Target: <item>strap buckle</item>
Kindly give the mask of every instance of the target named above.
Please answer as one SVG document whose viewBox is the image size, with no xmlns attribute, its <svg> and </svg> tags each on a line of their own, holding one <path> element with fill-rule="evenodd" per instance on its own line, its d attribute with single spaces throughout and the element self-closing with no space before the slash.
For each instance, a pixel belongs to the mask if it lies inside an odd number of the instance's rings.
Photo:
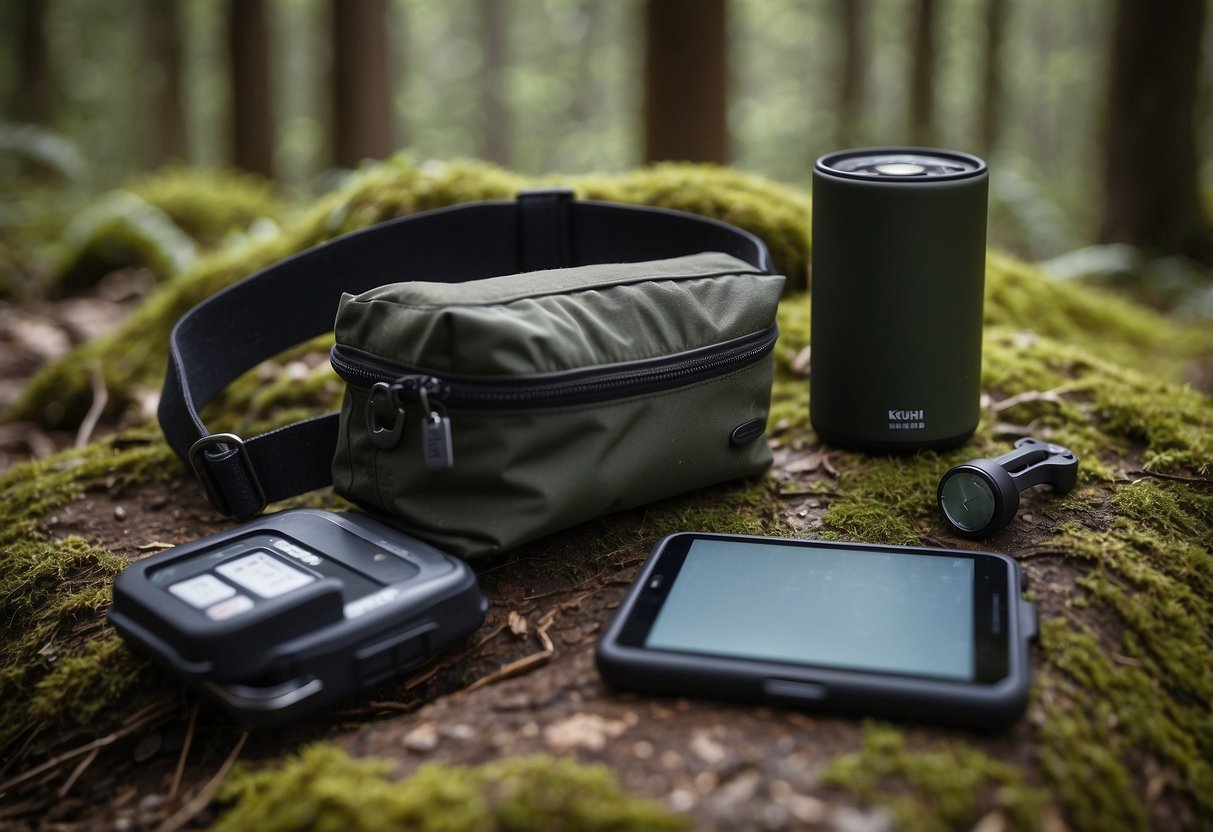
<svg viewBox="0 0 1213 832">
<path fill-rule="evenodd" d="M 226 516 L 247 517 L 260 513 L 268 505 L 264 489 L 248 455 L 245 443 L 239 436 L 231 433 L 218 433 L 202 437 L 191 445 L 188 455 L 189 462 L 195 474 L 201 483 L 211 506 Z M 236 511 L 225 498 L 219 482 L 209 465 L 204 453 L 210 446 L 226 446 L 232 449 L 232 453 L 225 456 L 220 462 L 229 461 L 233 456 L 237 457 L 246 476 L 248 485 L 256 501 L 256 507 L 249 511 Z"/>
</svg>

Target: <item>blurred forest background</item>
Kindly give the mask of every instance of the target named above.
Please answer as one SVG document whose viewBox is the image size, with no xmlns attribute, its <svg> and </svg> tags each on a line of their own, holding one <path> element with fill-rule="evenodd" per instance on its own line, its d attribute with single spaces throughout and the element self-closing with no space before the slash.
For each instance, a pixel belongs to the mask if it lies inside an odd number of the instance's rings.
<svg viewBox="0 0 1213 832">
<path fill-rule="evenodd" d="M 1065 276 L 1100 275 L 1152 303 L 1189 316 L 1213 315 L 1213 230 L 1213 25 L 1202 0 L 453 0 L 5 0 L 0 7 L 0 268 L 4 293 L 30 292 L 54 259 L 45 246 L 83 207 L 142 173 L 176 162 L 203 169 L 238 168 L 272 180 L 273 197 L 295 205 L 341 181 L 341 171 L 402 150 L 417 163 L 475 156 L 527 174 L 617 171 L 664 159 L 719 162 L 807 188 L 813 159 L 829 150 L 858 145 L 927 144 L 976 152 L 992 166 L 990 243 Z"/>
</svg>

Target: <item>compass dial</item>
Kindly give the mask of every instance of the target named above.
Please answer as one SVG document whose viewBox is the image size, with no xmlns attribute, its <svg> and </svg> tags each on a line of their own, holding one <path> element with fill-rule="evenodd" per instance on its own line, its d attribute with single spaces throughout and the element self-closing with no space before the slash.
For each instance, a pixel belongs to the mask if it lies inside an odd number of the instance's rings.
<svg viewBox="0 0 1213 832">
<path fill-rule="evenodd" d="M 965 470 L 959 470 L 950 474 L 940 489 L 939 502 L 947 520 L 958 529 L 965 532 L 976 533 L 987 527 L 994 518 L 996 509 L 994 492 L 987 478 L 976 472 Z"/>
</svg>

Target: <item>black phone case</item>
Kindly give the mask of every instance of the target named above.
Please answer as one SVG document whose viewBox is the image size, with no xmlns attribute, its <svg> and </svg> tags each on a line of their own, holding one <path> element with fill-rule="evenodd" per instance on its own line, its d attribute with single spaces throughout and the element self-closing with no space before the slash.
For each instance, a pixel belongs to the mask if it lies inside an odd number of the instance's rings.
<svg viewBox="0 0 1213 832">
<path fill-rule="evenodd" d="M 474 572 L 465 562 L 363 515 L 298 508 L 265 516 L 229 531 L 196 540 L 132 564 L 115 582 L 109 619 L 121 636 L 135 647 L 180 674 L 206 696 L 234 713 L 243 722 L 262 725 L 282 722 L 380 682 L 397 673 L 418 666 L 447 644 L 474 631 L 483 621 L 488 601 L 480 592 Z M 264 603 L 254 616 L 213 623 L 185 608 L 160 587 L 153 587 L 147 573 L 257 531 L 274 532 L 306 544 L 322 553 L 351 534 L 394 552 L 417 568 L 416 574 L 402 583 L 383 582 L 384 588 L 399 587 L 398 598 L 358 618 L 350 620 L 341 615 L 340 581 L 325 577 L 293 594 Z"/>
<path fill-rule="evenodd" d="M 631 589 L 600 639 L 596 651 L 596 665 L 602 677 L 611 687 L 668 695 L 705 697 L 764 703 L 797 708 L 926 721 L 973 728 L 998 729 L 1017 721 L 1027 706 L 1030 681 L 1029 646 L 1038 633 L 1035 605 L 1021 598 L 1024 581 L 1017 563 L 1007 555 L 985 552 L 969 553 L 996 557 L 1009 563 L 1008 596 L 1018 601 L 1007 609 L 1009 640 L 1007 676 L 995 684 L 966 683 L 776 662 L 652 650 L 620 644 L 620 634 L 658 561 L 670 541 L 688 533 L 678 533 L 662 540 L 642 567 Z M 927 548 L 838 543 L 815 541 L 794 541 L 829 548 L 904 551 L 911 548 L 940 555 L 963 550 L 932 550 Z M 737 535 L 711 534 L 713 538 L 768 543 L 779 538 Z"/>
</svg>

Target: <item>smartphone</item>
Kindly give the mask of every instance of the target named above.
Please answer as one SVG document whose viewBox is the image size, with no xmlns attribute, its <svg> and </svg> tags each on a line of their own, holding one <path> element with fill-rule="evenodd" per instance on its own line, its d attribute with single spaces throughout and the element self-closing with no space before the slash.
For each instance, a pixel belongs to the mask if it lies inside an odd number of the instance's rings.
<svg viewBox="0 0 1213 832">
<path fill-rule="evenodd" d="M 670 535 L 655 548 L 597 646 L 596 659 L 600 674 L 611 687 L 663 694 L 734 699 L 806 708 L 991 728 L 1013 723 L 1026 708 L 1029 688 L 1029 644 L 1037 635 L 1036 607 L 1020 597 L 1026 583 L 1016 563 L 1005 555 L 985 552 L 814 541 L 690 532 Z"/>
</svg>

